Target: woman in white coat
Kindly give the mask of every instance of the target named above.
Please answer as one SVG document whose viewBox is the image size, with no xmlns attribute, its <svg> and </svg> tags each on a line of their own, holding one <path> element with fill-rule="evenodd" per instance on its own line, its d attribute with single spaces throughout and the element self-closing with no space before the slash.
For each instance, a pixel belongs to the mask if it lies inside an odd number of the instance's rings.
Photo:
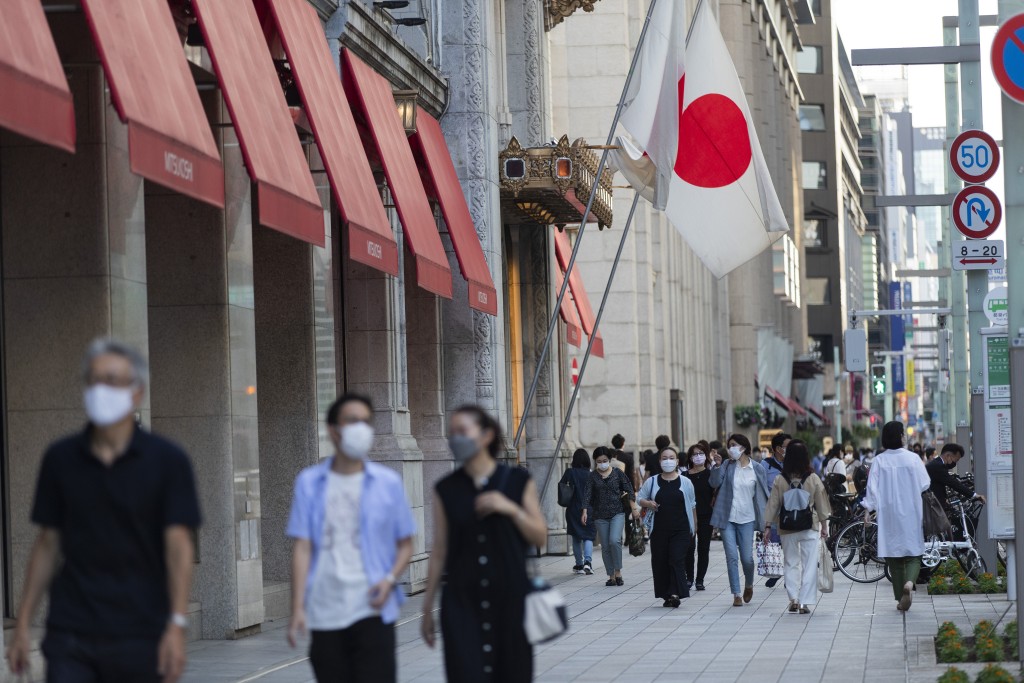
<svg viewBox="0 0 1024 683">
<path fill-rule="evenodd" d="M 878 555 L 885 559 L 891 578 L 898 610 L 905 611 L 911 606 L 913 590 L 920 571 L 920 561 L 924 551 L 922 493 L 930 487 L 930 478 L 920 456 L 904 448 L 904 425 L 893 420 L 883 427 L 881 441 L 884 451 L 876 456 L 868 478 L 866 494 L 862 504 L 867 510 L 876 512 L 878 529 Z"/>
</svg>

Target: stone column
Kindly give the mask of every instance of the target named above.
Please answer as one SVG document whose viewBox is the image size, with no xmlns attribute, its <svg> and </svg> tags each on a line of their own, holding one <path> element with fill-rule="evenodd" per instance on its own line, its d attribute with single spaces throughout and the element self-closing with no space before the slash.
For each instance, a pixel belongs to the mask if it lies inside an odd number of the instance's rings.
<svg viewBox="0 0 1024 683">
<path fill-rule="evenodd" d="M 259 449 L 252 237 L 255 212 L 250 183 L 233 128 L 223 128 L 222 156 L 226 179 L 226 209 L 222 211 L 183 196 L 155 189 L 147 198 L 146 229 L 147 263 L 149 271 L 149 316 L 153 385 L 153 428 L 181 443 L 193 458 L 204 520 L 199 536 L 198 559 L 193 592 L 201 604 L 203 638 L 230 638 L 259 626 L 264 617 L 260 519 Z M 221 102 L 207 102 L 216 120 L 229 120 Z"/>
<path fill-rule="evenodd" d="M 409 405 L 408 362 L 406 342 L 406 288 L 404 277 L 394 278 L 347 258 L 347 239 L 341 238 L 335 248 L 343 253 L 344 268 L 335 269 L 344 313 L 338 324 L 340 367 L 344 367 L 344 388 L 350 391 L 367 395 L 374 405 L 376 438 L 371 458 L 395 469 L 402 477 L 418 529 L 424 529 L 423 486 L 423 456 L 412 433 Z M 414 555 L 409 571 L 409 581 L 413 590 L 421 590 L 426 579 L 426 558 L 424 535 L 421 531 L 414 540 Z M 394 209 L 387 209 L 399 243 L 400 272 L 404 273 L 404 263 L 408 256 L 402 247 L 401 227 Z M 389 195 L 385 195 L 385 204 L 394 204 Z"/>
<path fill-rule="evenodd" d="M 334 329 L 333 255 L 331 231 L 331 197 L 325 173 L 313 173 L 321 201 L 328 235 L 325 248 L 316 247 L 260 225 L 253 228 L 253 244 L 259 435 L 262 561 L 266 618 L 284 617 L 290 613 L 291 543 L 286 539 L 285 531 L 291 504 L 294 480 L 301 469 L 333 453 L 333 447 L 326 433 L 323 417 L 336 395 L 337 381 Z M 316 146 L 309 147 L 312 169 L 323 169 Z"/>
<path fill-rule="evenodd" d="M 85 23 L 80 21 L 56 21 L 53 28 L 65 58 L 76 65 L 67 67 L 75 106 L 77 153 L 73 155 L 0 130 L 0 223 L 2 243 L 4 384 L 9 541 L 13 610 L 20 601 L 29 552 L 37 531 L 29 519 L 40 460 L 49 442 L 83 427 L 81 360 L 88 343 L 97 336 L 115 336 L 147 354 L 148 343 L 143 181 L 129 169 L 127 132 L 110 103 L 106 82 Z M 148 398 L 143 410 L 143 421 L 148 423 Z"/>
</svg>

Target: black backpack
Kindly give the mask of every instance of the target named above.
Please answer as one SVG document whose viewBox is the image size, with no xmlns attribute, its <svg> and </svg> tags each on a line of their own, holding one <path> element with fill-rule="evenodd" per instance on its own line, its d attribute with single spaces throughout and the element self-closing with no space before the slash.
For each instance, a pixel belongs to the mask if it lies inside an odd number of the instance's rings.
<svg viewBox="0 0 1024 683">
<path fill-rule="evenodd" d="M 780 518 L 779 529 L 786 531 L 803 531 L 811 529 L 813 523 L 812 500 L 811 494 L 803 489 L 803 485 L 809 475 L 805 475 L 799 482 L 790 481 L 790 489 L 785 492 L 780 512 Z"/>
</svg>

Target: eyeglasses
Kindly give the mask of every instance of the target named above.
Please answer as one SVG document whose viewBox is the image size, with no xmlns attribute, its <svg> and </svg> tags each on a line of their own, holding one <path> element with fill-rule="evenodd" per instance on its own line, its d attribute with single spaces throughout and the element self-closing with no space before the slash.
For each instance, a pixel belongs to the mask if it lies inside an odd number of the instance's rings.
<svg viewBox="0 0 1024 683">
<path fill-rule="evenodd" d="M 138 383 L 135 377 L 128 377 L 109 374 L 97 376 L 95 375 L 89 377 L 87 381 L 87 386 L 93 386 L 101 384 L 117 388 L 132 388 Z"/>
</svg>

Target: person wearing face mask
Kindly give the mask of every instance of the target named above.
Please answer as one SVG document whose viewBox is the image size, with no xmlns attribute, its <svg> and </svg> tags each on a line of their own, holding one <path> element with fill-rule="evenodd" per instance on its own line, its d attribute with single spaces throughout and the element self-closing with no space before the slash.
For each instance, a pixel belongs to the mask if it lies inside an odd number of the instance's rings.
<svg viewBox="0 0 1024 683">
<path fill-rule="evenodd" d="M 397 674 L 394 624 L 405 596 L 397 587 L 398 577 L 404 572 L 412 555 L 415 524 L 400 476 L 391 469 L 368 460 L 374 439 L 372 403 L 365 396 L 346 394 L 338 398 L 326 412 L 327 429 L 337 454 L 303 470 L 297 477 L 286 534 L 293 539 L 292 568 L 292 612 L 286 639 L 293 648 L 308 631 L 310 635 L 309 658 L 317 681 L 394 682 Z"/>
<path fill-rule="evenodd" d="M 642 486 L 637 497 L 638 506 L 647 509 L 646 523 L 650 531 L 651 561 L 655 596 L 661 598 L 665 607 L 679 607 L 683 598 L 689 598 L 689 593 L 685 568 L 685 559 L 688 547 L 693 544 L 693 531 L 696 527 L 694 487 L 688 478 L 681 476 L 678 455 L 674 449 L 668 448 L 660 453 L 661 475 L 649 478 Z"/>
<path fill-rule="evenodd" d="M 710 483 L 710 471 L 707 467 L 706 442 L 699 442 L 688 449 L 687 457 L 690 467 L 683 474 L 692 484 L 695 492 L 696 510 L 696 527 L 695 542 L 688 545 L 686 557 L 687 586 L 695 586 L 697 591 L 705 590 L 704 581 L 709 563 L 710 546 L 712 535 L 711 517 L 712 513 L 712 502 L 715 490 Z"/>
<path fill-rule="evenodd" d="M 193 563 L 193 532 L 201 524 L 194 477 L 188 456 L 176 445 L 139 427 L 135 415 L 142 404 L 148 380 L 146 362 L 135 349 L 111 339 L 97 339 L 89 346 L 83 366 L 85 385 L 83 397 L 88 424 L 83 431 L 50 445 L 41 462 L 31 517 L 40 528 L 32 548 L 16 625 L 7 650 L 8 665 L 16 676 L 27 673 L 30 651 L 30 628 L 34 612 L 43 594 L 49 590 L 49 610 L 42 647 L 49 682 L 92 681 L 99 683 L 177 681 L 184 669 L 188 603 Z"/>
<path fill-rule="evenodd" d="M 985 496 L 975 492 L 970 486 L 951 474 L 965 453 L 964 448 L 957 443 L 947 443 L 942 448 L 940 455 L 926 464 L 926 469 L 930 479 L 930 488 L 944 509 L 948 506 L 948 490 L 951 489 L 965 499 L 979 499 L 982 503 L 986 502 Z"/>
<path fill-rule="evenodd" d="M 435 518 L 434 539 L 428 567 L 428 577 L 421 618 L 421 634 L 428 647 L 435 646 L 434 601 L 443 574 L 447 577 L 441 599 L 441 627 L 443 636 L 445 669 L 448 683 L 528 683 L 533 675 L 533 652 L 523 627 L 526 597 L 530 584 L 526 569 L 527 548 L 544 546 L 547 539 L 547 522 L 542 512 L 536 486 L 526 469 L 497 464 L 503 441 L 501 427 L 491 415 L 477 406 L 464 406 L 453 413 L 449 428 L 449 444 L 457 469 L 436 484 L 433 507 Z"/>
<path fill-rule="evenodd" d="M 622 552 L 621 541 L 625 524 L 624 501 L 629 501 L 635 518 L 640 518 L 640 509 L 634 501 L 634 491 L 631 483 L 623 472 L 612 466 L 608 451 L 595 452 L 596 469 L 588 479 L 584 490 L 582 522 L 585 524 L 593 518 L 602 549 L 602 557 L 607 578 L 606 586 L 624 586 L 624 581 L 621 574 L 622 564 Z"/>
<path fill-rule="evenodd" d="M 734 597 L 733 605 L 738 607 L 751 601 L 753 593 L 754 565 L 753 554 L 753 532 L 764 527 L 763 519 L 768 493 L 764 469 L 752 460 L 750 443 L 747 437 L 741 434 L 732 434 L 727 441 L 729 462 L 712 471 L 709 481 L 711 486 L 719 489 L 710 523 L 716 528 L 720 529 L 725 549 L 730 588 Z M 745 581 L 745 585 L 741 594 L 738 562 L 742 564 Z"/>
<path fill-rule="evenodd" d="M 583 493 L 590 474 L 590 457 L 585 449 L 580 448 L 574 452 L 570 467 L 566 470 L 559 482 L 559 490 L 569 484 L 572 488 L 572 499 L 565 511 L 566 530 L 572 541 L 572 545 L 575 562 L 573 569 L 574 574 L 593 575 L 592 562 L 593 543 L 596 533 L 592 518 L 587 525 L 581 522 L 583 507 Z"/>
</svg>

